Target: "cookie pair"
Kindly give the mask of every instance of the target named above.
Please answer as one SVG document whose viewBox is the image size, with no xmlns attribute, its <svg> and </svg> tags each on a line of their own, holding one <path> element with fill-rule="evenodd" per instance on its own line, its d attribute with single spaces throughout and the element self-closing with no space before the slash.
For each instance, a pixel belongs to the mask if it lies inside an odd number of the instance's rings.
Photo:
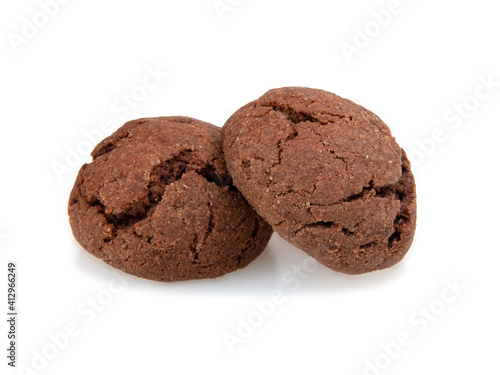
<svg viewBox="0 0 500 375">
<path fill-rule="evenodd" d="M 71 193 L 68 210 L 73 234 L 82 247 L 114 267 L 143 278 L 162 281 L 214 278 L 246 266 L 264 250 L 274 229 L 278 234 L 328 267 L 344 273 L 358 274 L 389 267 L 401 260 L 410 247 L 415 229 L 416 211 L 415 183 L 406 156 L 395 141 L 386 125 L 374 114 L 355 104 L 326 91 L 303 88 L 284 88 L 271 91 L 237 111 L 221 129 L 208 123 L 185 117 L 162 117 L 131 121 L 97 145 L 92 154 L 93 162 L 82 166 Z"/>
</svg>

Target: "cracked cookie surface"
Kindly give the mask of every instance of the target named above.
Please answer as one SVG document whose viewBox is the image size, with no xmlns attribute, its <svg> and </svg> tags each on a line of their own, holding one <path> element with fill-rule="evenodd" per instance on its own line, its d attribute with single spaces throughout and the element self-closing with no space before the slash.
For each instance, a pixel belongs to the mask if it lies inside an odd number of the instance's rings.
<svg viewBox="0 0 500 375">
<path fill-rule="evenodd" d="M 359 274 L 390 267 L 402 259 L 411 245 L 416 227 L 416 202 L 415 183 L 406 154 L 397 144 L 386 124 L 376 115 L 355 103 L 323 90 L 295 87 L 271 90 L 255 101 L 241 108 L 227 121 L 222 130 L 223 147 L 228 169 L 236 186 L 261 216 L 269 222 L 280 236 L 334 270 L 350 274 Z"/>
<path fill-rule="evenodd" d="M 260 217 L 233 186 L 225 165 L 220 142 L 220 129 L 208 123 L 185 117 L 158 117 L 128 122 L 109 137 L 98 144 L 92 153 L 93 162 L 82 166 L 70 196 L 68 211 L 71 228 L 76 239 L 84 249 L 114 267 L 139 277 L 161 281 L 170 281 L 217 277 L 246 266 L 264 250 L 272 233 L 271 227 Z"/>
</svg>

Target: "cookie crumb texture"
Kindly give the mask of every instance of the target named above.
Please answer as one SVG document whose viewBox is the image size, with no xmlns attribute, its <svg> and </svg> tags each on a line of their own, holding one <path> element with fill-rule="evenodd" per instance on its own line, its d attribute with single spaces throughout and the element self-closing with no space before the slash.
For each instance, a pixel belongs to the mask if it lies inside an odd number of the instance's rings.
<svg viewBox="0 0 500 375">
<path fill-rule="evenodd" d="M 227 121 L 222 130 L 223 147 L 228 169 L 236 186 L 261 216 L 269 222 L 280 236 L 306 252 L 331 269 L 348 274 L 360 274 L 390 267 L 402 259 L 411 245 L 416 227 L 416 200 L 415 183 L 406 154 L 397 144 L 386 124 L 376 115 L 355 103 L 323 90 L 290 87 L 269 91 L 257 100 L 241 108 Z"/>
<path fill-rule="evenodd" d="M 70 196 L 68 212 L 73 235 L 83 248 L 112 266 L 130 274 L 151 280 L 170 281 L 218 277 L 246 266 L 265 249 L 273 230 L 252 208 L 232 185 L 222 154 L 219 127 L 187 117 L 163 117 L 131 121 L 97 145 L 92 154 L 93 162 L 82 166 Z"/>
</svg>

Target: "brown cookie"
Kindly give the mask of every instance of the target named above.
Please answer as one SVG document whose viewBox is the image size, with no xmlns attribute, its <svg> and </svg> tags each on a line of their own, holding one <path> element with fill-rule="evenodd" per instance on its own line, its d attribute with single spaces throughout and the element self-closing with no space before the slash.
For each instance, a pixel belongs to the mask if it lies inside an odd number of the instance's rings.
<svg viewBox="0 0 500 375">
<path fill-rule="evenodd" d="M 72 230 L 76 239 L 84 249 L 116 268 L 143 278 L 162 281 L 214 278 L 246 266 L 265 249 L 273 230 L 252 208 L 232 185 L 222 154 L 219 128 L 208 123 L 185 117 L 161 117 L 130 121 L 97 145 L 92 154 L 93 162 L 82 166 L 70 196 L 68 212 Z"/>
<path fill-rule="evenodd" d="M 225 124 L 222 131 L 223 147 L 228 169 L 236 186 L 260 215 L 270 223 L 278 234 L 331 269 L 350 274 L 358 274 L 390 267 L 402 259 L 411 245 L 416 225 L 416 201 L 415 184 L 406 155 L 393 138 L 387 125 L 373 113 L 354 103 L 326 91 L 307 88 L 289 87 L 269 91 L 260 98 L 237 111 Z"/>
</svg>

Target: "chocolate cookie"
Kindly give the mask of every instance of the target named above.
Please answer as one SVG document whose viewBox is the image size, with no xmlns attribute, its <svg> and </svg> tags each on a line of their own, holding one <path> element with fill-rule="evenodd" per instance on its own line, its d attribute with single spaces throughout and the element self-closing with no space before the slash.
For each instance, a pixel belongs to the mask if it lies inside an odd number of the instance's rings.
<svg viewBox="0 0 500 375">
<path fill-rule="evenodd" d="M 416 224 L 416 201 L 415 184 L 406 155 L 393 138 L 387 125 L 373 113 L 354 103 L 329 92 L 307 88 L 290 87 L 272 90 L 238 110 L 225 124 L 222 131 L 223 147 L 228 169 L 236 186 L 260 215 L 269 222 L 280 236 L 334 270 L 350 274 L 358 274 L 391 267 L 402 259 L 412 243 Z"/>
<path fill-rule="evenodd" d="M 84 249 L 114 267 L 136 276 L 159 281 L 170 281 L 218 277 L 246 266 L 265 249 L 273 230 L 252 208 L 232 185 L 224 162 L 220 140 L 220 129 L 214 125 L 186 117 L 161 117 L 130 121 L 95 147 L 92 153 L 93 162 L 82 166 L 70 196 L 68 212 L 72 230 L 76 239 Z"/>
</svg>

